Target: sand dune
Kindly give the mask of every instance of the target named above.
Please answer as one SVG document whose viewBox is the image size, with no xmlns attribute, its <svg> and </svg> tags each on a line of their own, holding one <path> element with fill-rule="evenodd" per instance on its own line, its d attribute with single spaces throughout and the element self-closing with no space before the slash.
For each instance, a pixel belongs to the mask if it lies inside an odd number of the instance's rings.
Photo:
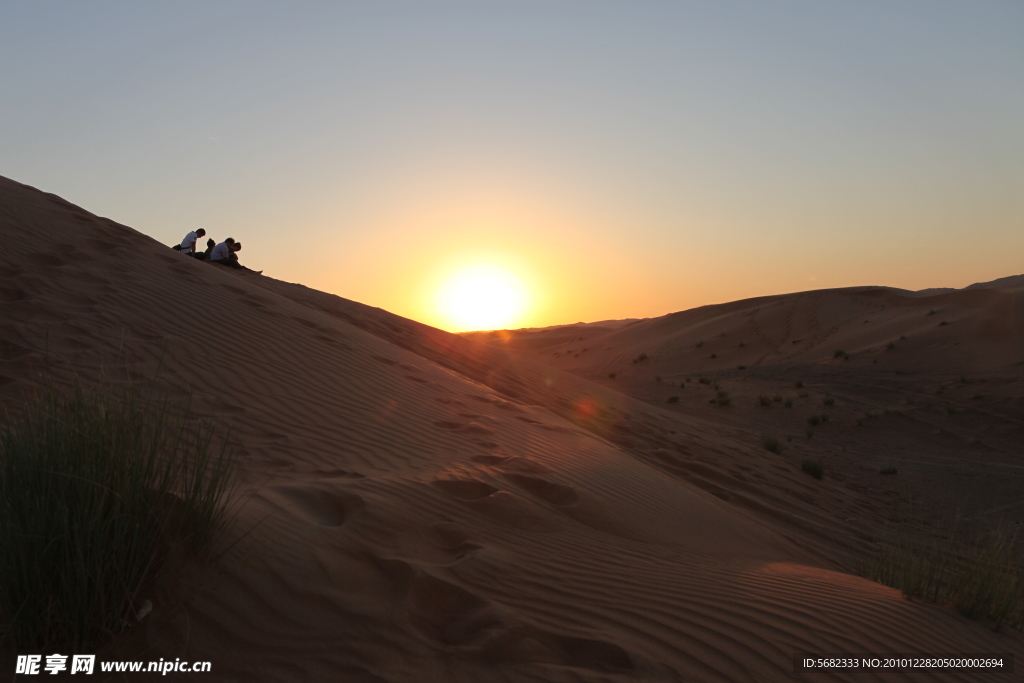
<svg viewBox="0 0 1024 683">
<path fill-rule="evenodd" d="M 123 373 L 174 398 L 192 394 L 194 411 L 228 431 L 240 457 L 239 521 L 220 547 L 232 546 L 217 562 L 169 568 L 152 585 L 150 617 L 111 646 L 111 653 L 213 661 L 211 680 L 494 681 L 767 681 L 792 679 L 795 652 L 1024 652 L 1020 633 L 995 633 L 949 609 L 907 601 L 896 591 L 843 572 L 843 562 L 870 543 L 894 491 L 835 475 L 816 482 L 794 467 L 794 455 L 768 454 L 755 443 L 761 429 L 711 411 L 706 394 L 688 410 L 644 394 L 666 388 L 645 374 L 662 367 L 681 373 L 758 367 L 831 369 L 858 367 L 932 372 L 954 357 L 976 374 L 1006 378 L 1021 363 L 1021 293 L 977 290 L 914 300 L 884 290 L 816 292 L 710 307 L 600 332 L 583 353 L 571 341 L 524 351 L 479 343 L 316 290 L 190 260 L 134 230 L 12 181 L 0 179 L 0 223 L 7 247 L 0 256 L 0 397 L 14 408 L 47 371 L 61 380 L 116 383 Z M 877 677 L 896 680 L 979 680 L 968 672 L 925 671 Z M 864 680 L 862 672 L 830 675 L 828 680 Z M 1013 674 L 996 672 L 985 680 L 1013 680 Z M 831 357 L 840 346 L 851 360 Z"/>
</svg>

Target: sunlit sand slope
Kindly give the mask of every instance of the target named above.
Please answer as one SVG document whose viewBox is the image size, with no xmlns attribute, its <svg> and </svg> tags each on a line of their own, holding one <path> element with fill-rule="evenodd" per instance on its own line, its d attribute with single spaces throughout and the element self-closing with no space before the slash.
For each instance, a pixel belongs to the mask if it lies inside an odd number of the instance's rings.
<svg viewBox="0 0 1024 683">
<path fill-rule="evenodd" d="M 793 678 L 792 656 L 801 652 L 1022 652 L 1019 635 L 996 634 L 945 609 L 912 604 L 891 589 L 836 571 L 816 552 L 831 529 L 855 529 L 855 523 L 831 520 L 821 499 L 795 517 L 822 519 L 803 528 L 732 499 L 764 493 L 785 499 L 790 473 L 748 479 L 748 493 L 696 486 L 684 476 L 687 464 L 709 457 L 768 473 L 729 432 L 665 412 L 568 373 L 307 288 L 191 260 L 134 231 L 31 188 L 3 179 L 0 183 L 0 227 L 6 247 L 0 255 L 0 393 L 11 408 L 48 372 L 62 381 L 115 382 L 125 374 L 172 397 L 192 396 L 192 409 L 227 432 L 239 455 L 238 522 L 218 549 L 231 548 L 215 563 L 167 570 L 152 587 L 153 612 L 113 647 L 116 652 L 214 662 L 209 680 L 496 681 L 767 681 Z M 925 671 L 891 680 L 978 680 L 972 674 Z M 866 680 L 863 673 L 838 673 L 821 680 Z M 1013 680 L 1012 674 L 996 672 L 985 680 Z"/>
</svg>

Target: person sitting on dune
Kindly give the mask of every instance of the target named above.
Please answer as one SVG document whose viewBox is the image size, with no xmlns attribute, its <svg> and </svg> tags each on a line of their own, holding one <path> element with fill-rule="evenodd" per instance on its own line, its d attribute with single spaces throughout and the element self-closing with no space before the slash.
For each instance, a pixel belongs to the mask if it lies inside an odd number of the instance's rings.
<svg viewBox="0 0 1024 683">
<path fill-rule="evenodd" d="M 209 262 L 230 266 L 237 267 L 231 257 L 232 253 L 232 248 L 235 243 L 233 238 L 229 237 L 223 242 L 215 245 L 210 252 L 209 257 Z"/>
<path fill-rule="evenodd" d="M 216 245 L 210 253 L 210 262 L 217 263 L 238 269 L 243 269 L 260 274 L 264 271 L 253 271 L 241 265 L 238 259 L 236 252 L 241 249 L 241 243 L 237 242 L 232 238 L 228 237 L 223 243 Z"/>
<path fill-rule="evenodd" d="M 235 242 L 231 249 L 230 257 L 233 261 L 233 267 L 248 270 L 251 272 L 255 272 L 260 275 L 263 271 L 254 271 L 240 264 L 238 259 L 237 252 L 241 250 L 242 246 L 241 242 Z"/>
<path fill-rule="evenodd" d="M 181 253 L 194 257 L 198 256 L 195 249 L 198 238 L 205 236 L 206 232 L 204 228 L 199 228 L 198 230 L 189 232 L 185 237 L 180 244 L 180 249 Z"/>
<path fill-rule="evenodd" d="M 208 260 L 210 259 L 210 255 L 213 249 L 216 245 L 216 242 L 212 238 L 207 240 L 207 247 L 204 253 L 196 256 L 198 258 Z"/>
</svg>

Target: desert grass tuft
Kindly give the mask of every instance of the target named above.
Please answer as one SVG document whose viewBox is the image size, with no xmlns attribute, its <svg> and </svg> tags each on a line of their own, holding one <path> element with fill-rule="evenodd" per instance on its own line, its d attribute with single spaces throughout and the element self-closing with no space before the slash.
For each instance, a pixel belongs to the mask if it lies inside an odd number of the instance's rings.
<svg viewBox="0 0 1024 683">
<path fill-rule="evenodd" d="M 762 436 L 761 444 L 764 449 L 775 454 L 782 454 L 784 447 L 778 436 L 767 434 Z"/>
<path fill-rule="evenodd" d="M 801 469 L 802 471 L 819 480 L 823 478 L 824 472 L 822 465 L 815 461 L 806 459 L 801 462 Z"/>
<path fill-rule="evenodd" d="M 1004 625 L 1024 630 L 1024 563 L 1017 547 L 1017 527 L 1002 523 L 989 533 L 972 533 L 964 531 L 961 520 L 955 517 L 940 524 L 939 538 L 921 533 L 915 526 L 905 522 L 893 527 L 876 555 L 868 564 L 863 573 L 868 578 L 898 589 L 909 596 L 943 604 L 954 604 L 961 613 L 973 619 L 987 619 L 998 632 Z"/>
<path fill-rule="evenodd" d="M 19 651 L 55 646 L 85 650 L 116 634 L 134 608 L 138 592 L 154 574 L 171 546 L 190 547 L 193 552 L 203 552 L 224 524 L 233 461 L 224 447 L 214 448 L 210 430 L 188 423 L 184 409 L 141 401 L 128 389 L 120 397 L 77 389 L 65 395 L 51 387 L 0 434 L 0 637 Z"/>
</svg>

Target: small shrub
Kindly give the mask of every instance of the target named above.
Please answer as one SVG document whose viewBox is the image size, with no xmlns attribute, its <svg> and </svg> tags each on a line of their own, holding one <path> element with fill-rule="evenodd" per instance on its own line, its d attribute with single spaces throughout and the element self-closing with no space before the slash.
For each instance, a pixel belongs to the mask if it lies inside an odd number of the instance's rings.
<svg viewBox="0 0 1024 683">
<path fill-rule="evenodd" d="M 700 377 L 698 380 L 699 383 L 705 385 L 711 384 L 712 380 L 710 378 L 706 377 Z"/>
<path fill-rule="evenodd" d="M 641 362 L 642 362 L 648 359 L 648 355 L 645 353 L 641 353 L 640 355 L 635 358 L 631 361 L 635 364 Z"/>
<path fill-rule="evenodd" d="M 699 349 L 703 347 L 704 343 L 703 341 L 699 341 L 695 346 L 695 348 Z"/>
<path fill-rule="evenodd" d="M 926 317 L 929 316 L 933 315 L 937 312 L 935 309 L 931 309 L 933 310 L 930 310 Z"/>
<path fill-rule="evenodd" d="M 824 471 L 822 465 L 814 460 L 806 459 L 801 462 L 801 469 L 802 471 L 819 480 L 823 478 Z"/>
<path fill-rule="evenodd" d="M 775 394 L 772 399 L 774 403 L 780 403 L 780 405 L 783 401 L 783 397 L 781 395 Z"/>
<path fill-rule="evenodd" d="M 804 385 L 802 381 L 796 381 L 794 385 L 795 389 L 800 389 L 804 387 Z"/>
<path fill-rule="evenodd" d="M 858 427 L 862 427 L 864 423 L 864 422 L 863 418 L 857 418 L 855 421 L 855 425 Z"/>
<path fill-rule="evenodd" d="M 738 364 L 737 369 L 741 371 L 745 370 L 747 366 L 745 365 L 739 365 Z"/>
<path fill-rule="evenodd" d="M 895 344 L 892 342 L 890 342 L 886 344 L 886 350 L 892 350 L 895 348 Z"/>
<path fill-rule="evenodd" d="M 613 372 L 608 374 L 608 378 L 611 379 L 615 379 L 617 375 Z"/>
<path fill-rule="evenodd" d="M 964 384 L 968 383 L 968 380 L 966 376 L 960 376 L 960 381 L 963 385 Z"/>
<path fill-rule="evenodd" d="M 884 475 L 894 475 L 898 473 L 897 468 L 893 467 L 886 467 L 879 470 L 879 474 Z"/>
<path fill-rule="evenodd" d="M 656 375 L 655 378 L 656 382 L 662 382 L 662 378 L 660 375 Z"/>
<path fill-rule="evenodd" d="M 739 348 L 743 348 L 747 345 L 745 343 L 741 342 L 740 341 L 739 346 L 738 344 Z"/>
<path fill-rule="evenodd" d="M 823 405 L 826 407 L 832 407 L 834 404 L 834 399 L 830 396 L 826 396 L 823 400 Z"/>
<path fill-rule="evenodd" d="M 763 394 L 758 397 L 758 405 L 762 407 L 771 407 L 771 399 L 767 394 Z"/>
<path fill-rule="evenodd" d="M 806 437 L 809 439 L 813 437 L 814 433 L 813 427 L 809 426 L 805 429 L 805 431 Z"/>
<path fill-rule="evenodd" d="M 668 398 L 666 402 L 670 404 L 677 403 L 680 399 L 681 398 L 677 395 L 673 395 Z"/>
<path fill-rule="evenodd" d="M 792 398 L 786 398 L 783 404 L 785 408 L 792 408 L 793 406 L 793 402 Z"/>
<path fill-rule="evenodd" d="M 846 355 L 844 350 L 838 349 L 834 352 L 834 358 L 840 358 Z"/>
<path fill-rule="evenodd" d="M 944 320 L 939 323 L 939 326 L 946 326 L 950 324 L 948 321 L 947 321 Z"/>
<path fill-rule="evenodd" d="M 715 359 L 717 358 L 717 354 L 716 353 L 712 353 L 710 356 L 711 359 Z"/>
<path fill-rule="evenodd" d="M 803 391 L 798 394 L 799 399 L 800 398 L 805 398 L 809 397 L 809 393 L 807 391 Z"/>
<path fill-rule="evenodd" d="M 718 391 L 715 401 L 719 406 L 727 406 L 731 405 L 731 399 L 728 392 L 722 391 Z"/>
<path fill-rule="evenodd" d="M 818 415 L 812 415 L 807 418 L 808 425 L 812 427 L 819 425 L 822 421 Z"/>
<path fill-rule="evenodd" d="M 785 448 L 777 436 L 767 434 L 762 437 L 761 443 L 763 448 L 768 451 L 777 454 L 781 454 Z"/>
</svg>

